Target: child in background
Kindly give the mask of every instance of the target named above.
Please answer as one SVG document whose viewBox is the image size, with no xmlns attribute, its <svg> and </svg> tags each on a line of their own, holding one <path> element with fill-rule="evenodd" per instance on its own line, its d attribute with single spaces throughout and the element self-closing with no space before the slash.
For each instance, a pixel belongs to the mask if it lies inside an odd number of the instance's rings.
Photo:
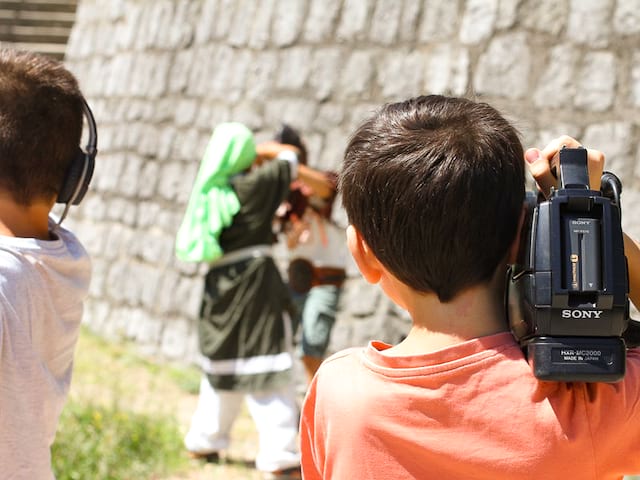
<svg viewBox="0 0 640 480">
<path fill-rule="evenodd" d="M 335 224 L 331 217 L 333 204 L 336 194 L 337 175 L 332 172 L 324 172 L 332 189 L 331 196 L 321 197 L 301 180 L 294 180 L 287 200 L 278 210 L 276 215 L 278 227 L 283 233 L 289 256 L 288 279 L 296 309 L 296 324 L 301 330 L 300 355 L 308 382 L 312 379 L 327 352 L 338 309 L 343 284 L 346 278 L 346 266 L 348 259 L 344 229 Z M 303 165 L 307 163 L 307 147 L 297 131 L 285 123 L 275 137 L 277 141 L 297 147 L 301 153 L 300 160 Z"/>
</svg>

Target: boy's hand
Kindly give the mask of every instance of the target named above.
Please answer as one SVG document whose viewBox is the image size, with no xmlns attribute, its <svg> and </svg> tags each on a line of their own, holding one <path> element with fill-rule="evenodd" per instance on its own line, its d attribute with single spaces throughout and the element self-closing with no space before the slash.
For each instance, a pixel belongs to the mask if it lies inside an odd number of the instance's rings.
<svg viewBox="0 0 640 480">
<path fill-rule="evenodd" d="M 577 140 L 565 135 L 557 138 L 552 141 L 542 150 L 531 148 L 525 152 L 525 160 L 530 172 L 535 180 L 540 191 L 548 198 L 551 187 L 558 187 L 558 180 L 553 174 L 551 168 L 552 164 L 557 166 L 559 152 L 562 147 L 575 148 L 582 146 Z M 600 190 L 600 180 L 604 169 L 605 157 L 603 153 L 597 150 L 587 149 L 587 156 L 588 170 L 591 190 Z"/>
</svg>

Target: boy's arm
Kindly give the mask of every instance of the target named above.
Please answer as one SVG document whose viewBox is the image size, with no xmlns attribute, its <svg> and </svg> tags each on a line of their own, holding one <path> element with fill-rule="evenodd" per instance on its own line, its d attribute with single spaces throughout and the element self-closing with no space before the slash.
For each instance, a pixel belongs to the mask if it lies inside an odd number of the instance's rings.
<svg viewBox="0 0 640 480">
<path fill-rule="evenodd" d="M 627 258 L 629 273 L 629 295 L 631 300 L 636 307 L 636 308 L 640 309 L 640 244 L 626 234 L 624 234 L 624 244 L 625 254 Z"/>
<path fill-rule="evenodd" d="M 312 188 L 315 194 L 322 198 L 329 198 L 333 193 L 332 183 L 325 173 L 321 171 L 313 169 L 305 165 L 300 164 L 298 167 L 298 178 L 304 182 L 307 185 Z"/>
<path fill-rule="evenodd" d="M 322 480 L 323 476 L 319 466 L 324 460 L 319 458 L 322 446 L 316 444 L 317 439 L 316 424 L 316 406 L 317 384 L 317 379 L 315 376 L 307 391 L 302 407 L 300 425 L 300 435 L 301 467 L 304 480 Z"/>
<path fill-rule="evenodd" d="M 331 196 L 333 192 L 332 183 L 325 173 L 302 164 L 297 164 L 297 177 L 314 191 L 315 194 L 322 198 L 327 198 Z M 271 160 L 278 156 L 278 154 L 285 150 L 290 150 L 299 155 L 300 151 L 294 146 L 280 143 L 273 141 L 268 141 L 257 145 L 256 150 L 257 154 L 255 163 L 259 164 L 265 161 Z"/>
</svg>

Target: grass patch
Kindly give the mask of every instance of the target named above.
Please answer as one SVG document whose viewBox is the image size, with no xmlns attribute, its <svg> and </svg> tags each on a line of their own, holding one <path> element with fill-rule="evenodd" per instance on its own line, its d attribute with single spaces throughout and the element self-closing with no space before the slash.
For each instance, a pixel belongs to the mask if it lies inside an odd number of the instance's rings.
<svg viewBox="0 0 640 480">
<path fill-rule="evenodd" d="M 57 480 L 80 480 L 90 478 L 108 480 L 141 479 L 160 474 L 166 474 L 186 467 L 181 437 L 175 418 L 165 416 L 161 417 L 130 412 L 115 405 L 109 407 L 71 400 L 66 406 L 62 414 L 56 441 L 52 449 L 52 459 L 53 467 Z"/>
<path fill-rule="evenodd" d="M 184 451 L 183 441 L 184 413 L 191 413 L 191 406 L 185 412 L 184 399 L 198 392 L 200 373 L 194 368 L 170 365 L 165 362 L 156 362 L 137 353 L 135 345 L 108 341 L 83 328 L 76 349 L 73 378 L 69 398 L 63 410 L 52 450 L 52 463 L 57 480 L 95 479 L 100 480 L 122 480 L 159 478 L 177 473 L 189 467 L 189 460 Z"/>
</svg>

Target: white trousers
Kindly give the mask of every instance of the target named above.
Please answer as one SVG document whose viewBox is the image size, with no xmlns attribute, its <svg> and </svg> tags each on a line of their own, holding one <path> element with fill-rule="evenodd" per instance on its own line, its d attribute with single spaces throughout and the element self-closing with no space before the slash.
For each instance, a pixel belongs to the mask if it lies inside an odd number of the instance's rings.
<svg viewBox="0 0 640 480">
<path fill-rule="evenodd" d="M 298 432 L 299 412 L 293 388 L 287 387 L 276 391 L 249 393 L 214 389 L 204 375 L 200 384 L 200 392 L 196 410 L 192 418 L 190 428 L 185 438 L 185 445 L 187 450 L 198 453 L 207 453 L 227 449 L 230 443 L 230 432 L 234 422 L 240 412 L 242 401 L 246 400 L 248 409 L 259 435 L 259 449 L 256 459 L 256 469 L 267 472 L 298 466 L 301 462 L 297 439 Z"/>
</svg>

